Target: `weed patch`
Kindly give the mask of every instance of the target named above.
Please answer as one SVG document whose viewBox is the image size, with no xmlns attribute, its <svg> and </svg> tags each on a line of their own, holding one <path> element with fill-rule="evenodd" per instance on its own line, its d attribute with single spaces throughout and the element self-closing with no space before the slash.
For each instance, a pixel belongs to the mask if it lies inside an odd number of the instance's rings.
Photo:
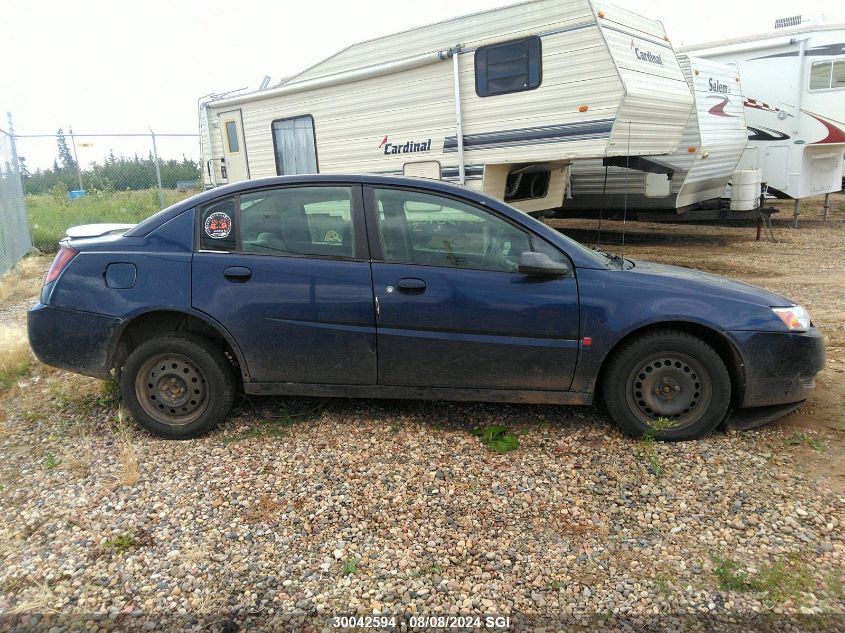
<svg viewBox="0 0 845 633">
<path fill-rule="evenodd" d="M 29 347 L 27 336 L 23 326 L 0 327 L 0 392 L 6 391 L 15 385 L 20 379 L 29 374 L 30 370 L 35 363 L 35 359 Z"/>
<path fill-rule="evenodd" d="M 124 553 L 138 544 L 136 540 L 132 535 L 122 534 L 113 537 L 105 541 L 102 545 L 103 548 L 120 554 Z"/>
<path fill-rule="evenodd" d="M 649 428 L 643 435 L 638 444 L 637 454 L 646 464 L 651 473 L 659 478 L 663 475 L 663 470 L 660 464 L 657 449 L 657 441 L 655 438 L 656 434 L 662 431 L 670 429 L 675 425 L 675 421 L 670 419 L 661 417 L 656 419 L 650 424 Z"/>
<path fill-rule="evenodd" d="M 62 460 L 53 454 L 48 452 L 45 456 L 45 468 L 49 470 L 53 470 L 62 464 Z"/>
<path fill-rule="evenodd" d="M 821 440 L 813 437 L 804 432 L 797 431 L 783 442 L 788 446 L 794 446 L 805 445 L 810 447 L 817 452 L 821 452 L 825 451 L 826 447 L 825 443 Z"/>
<path fill-rule="evenodd" d="M 341 569 L 341 573 L 344 577 L 352 574 L 356 572 L 358 568 L 358 560 L 350 558 L 343 562 Z"/>
<path fill-rule="evenodd" d="M 326 401 L 322 400 L 315 405 L 302 411 L 293 411 L 285 405 L 274 415 L 261 419 L 254 425 L 224 437 L 223 441 L 228 444 L 245 440 L 267 438 L 280 438 L 285 436 L 289 427 L 300 421 L 316 419 L 322 414 Z"/>
<path fill-rule="evenodd" d="M 473 430 L 472 433 L 478 437 L 483 444 L 496 453 L 503 454 L 516 449 L 520 446 L 518 438 L 506 427 L 502 425 L 489 425 L 482 428 Z"/>
<path fill-rule="evenodd" d="M 756 573 L 751 574 L 743 564 L 729 559 L 718 558 L 713 560 L 717 565 L 714 571 L 721 589 L 726 591 L 755 592 L 764 594 L 766 600 L 777 603 L 798 599 L 802 593 L 810 592 L 816 584 L 810 569 L 799 557 L 793 555 L 780 558 L 772 564 L 764 564 Z"/>
</svg>

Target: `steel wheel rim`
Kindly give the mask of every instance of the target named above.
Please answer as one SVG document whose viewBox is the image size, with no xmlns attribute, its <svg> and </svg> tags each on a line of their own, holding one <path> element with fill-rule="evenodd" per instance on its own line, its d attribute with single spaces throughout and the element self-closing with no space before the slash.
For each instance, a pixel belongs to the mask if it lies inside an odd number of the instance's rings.
<svg viewBox="0 0 845 633">
<path fill-rule="evenodd" d="M 674 421 L 672 429 L 680 429 L 695 423 L 708 409 L 712 400 L 712 383 L 708 373 L 701 363 L 691 356 L 678 352 L 665 352 L 652 355 L 641 362 L 630 372 L 626 386 L 626 397 L 630 409 L 639 420 L 650 426 L 657 418 L 667 418 Z"/>
<path fill-rule="evenodd" d="M 200 418 L 207 408 L 207 382 L 204 374 L 187 356 L 174 353 L 156 355 L 145 362 L 135 377 L 135 386 L 136 396 L 144 411 L 158 422 L 171 426 L 183 426 L 193 422 Z"/>
</svg>

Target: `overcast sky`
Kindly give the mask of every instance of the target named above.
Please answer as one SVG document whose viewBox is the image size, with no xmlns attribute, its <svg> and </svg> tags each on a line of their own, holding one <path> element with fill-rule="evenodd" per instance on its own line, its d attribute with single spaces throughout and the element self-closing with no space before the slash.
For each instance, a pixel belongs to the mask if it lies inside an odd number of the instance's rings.
<svg viewBox="0 0 845 633">
<path fill-rule="evenodd" d="M 18 134 L 55 131 L 72 125 L 76 132 L 145 132 L 151 127 L 157 132 L 196 132 L 196 100 L 204 94 L 244 87 L 256 88 L 266 73 L 275 83 L 357 41 L 493 7 L 512 4 L 512 0 L 395 0 L 311 1 L 252 0 L 228 1 L 148 0 L 132 2 L 109 0 L 2 0 L 0 36 L 0 114 L 11 110 Z M 663 21 L 675 46 L 770 30 L 776 18 L 800 13 L 845 22 L 842 2 L 807 0 L 710 0 L 706 3 L 686 0 L 616 0 L 616 4 Z M 79 149 L 81 163 L 100 158 L 112 147 L 118 153 L 148 153 L 147 139 L 120 142 L 110 139 L 84 139 L 95 146 Z M 55 153 L 55 141 L 19 140 L 19 153 L 27 157 L 30 168 L 49 165 Z M 160 140 L 160 154 L 177 157 L 183 152 L 196 159 L 198 149 L 194 140 Z M 4 115 L 0 127 L 6 128 Z"/>
</svg>

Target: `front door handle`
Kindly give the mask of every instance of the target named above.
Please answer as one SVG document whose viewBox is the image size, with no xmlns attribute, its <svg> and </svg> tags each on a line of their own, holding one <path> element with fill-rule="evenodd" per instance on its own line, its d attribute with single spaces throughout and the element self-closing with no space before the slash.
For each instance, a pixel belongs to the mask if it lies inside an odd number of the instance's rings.
<svg viewBox="0 0 845 633">
<path fill-rule="evenodd" d="M 224 269 L 223 276 L 229 281 L 242 283 L 248 281 L 251 277 L 251 271 L 249 268 L 241 266 L 231 266 Z"/>
<path fill-rule="evenodd" d="M 403 278 L 398 280 L 396 285 L 399 292 L 406 294 L 422 294 L 426 288 L 426 284 L 424 280 L 416 278 Z"/>
</svg>

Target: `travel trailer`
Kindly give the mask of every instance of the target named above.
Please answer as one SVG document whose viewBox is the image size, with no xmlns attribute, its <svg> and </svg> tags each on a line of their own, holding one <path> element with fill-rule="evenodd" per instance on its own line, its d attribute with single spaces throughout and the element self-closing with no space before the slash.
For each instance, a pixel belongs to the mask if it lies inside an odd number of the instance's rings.
<svg viewBox="0 0 845 633">
<path fill-rule="evenodd" d="M 666 173 L 648 173 L 621 166 L 604 166 L 601 160 L 575 161 L 571 167 L 571 186 L 560 215 L 583 210 L 602 211 L 631 210 L 639 219 L 712 219 L 724 214 L 719 201 L 747 144 L 747 136 L 740 79 L 735 67 L 680 54 L 678 59 L 694 95 L 695 103 L 677 151 L 673 155 L 658 158 L 667 166 Z"/>
<path fill-rule="evenodd" d="M 800 199 L 805 197 L 839 191 L 842 185 L 843 157 L 845 150 L 845 25 L 801 24 L 801 16 L 777 21 L 775 30 L 770 33 L 683 47 L 687 54 L 736 65 L 743 84 L 749 138 L 748 145 L 739 162 L 739 167 L 757 167 L 763 170 L 763 180 L 769 192 L 779 197 Z"/>
<path fill-rule="evenodd" d="M 528 213 L 562 206 L 569 165 L 575 159 L 636 156 L 646 163 L 649 156 L 675 153 L 694 101 L 662 24 L 617 7 L 590 0 L 537 0 L 478 13 L 356 44 L 272 88 L 200 102 L 200 123 L 205 185 L 212 186 L 271 175 L 314 173 L 375 173 L 417 176 L 453 181 L 498 197 Z"/>
</svg>

